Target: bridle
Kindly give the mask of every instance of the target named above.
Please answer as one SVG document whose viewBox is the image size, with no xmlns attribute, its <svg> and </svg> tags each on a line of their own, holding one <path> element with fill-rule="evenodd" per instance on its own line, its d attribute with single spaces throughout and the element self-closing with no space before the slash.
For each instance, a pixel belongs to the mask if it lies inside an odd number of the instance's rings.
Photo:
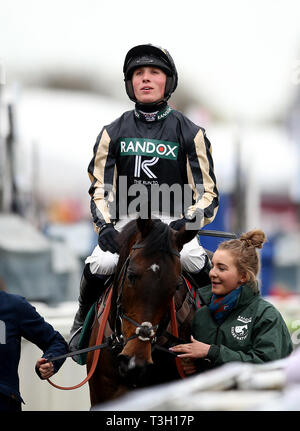
<svg viewBox="0 0 300 431">
<path fill-rule="evenodd" d="M 82 382 L 75 386 L 69 387 L 63 387 L 56 385 L 47 379 L 51 385 L 59 389 L 69 390 L 78 388 L 87 382 L 93 374 L 97 365 L 100 352 L 100 349 L 109 347 L 113 349 L 124 344 L 123 336 L 121 331 L 119 331 L 119 336 L 113 333 L 103 344 L 104 332 L 110 310 L 112 294 L 112 288 L 110 288 L 105 308 L 102 317 L 102 323 L 99 328 L 95 346 L 90 347 L 53 358 L 49 358 L 48 362 L 67 358 L 79 354 L 95 351 L 94 353 L 92 365 L 88 375 Z M 143 322 L 140 324 L 124 314 L 122 316 L 121 307 L 117 310 L 121 316 L 137 326 L 136 333 L 133 337 L 140 337 L 145 339 L 141 341 L 148 341 L 149 337 L 153 342 L 155 335 L 156 327 L 153 327 L 151 323 L 147 322 Z M 209 230 L 200 230 L 197 234 L 202 235 L 235 239 L 237 236 L 233 233 Z M 173 295 L 171 306 L 171 322 L 174 332 L 173 334 L 167 334 L 172 336 L 178 342 L 178 329 L 176 319 L 174 295 Z M 122 276 L 121 291 L 118 296 L 119 304 L 120 304 L 121 295 L 130 259 L 130 254 L 121 268 L 118 284 Z M 185 377 L 180 361 L 176 353 L 156 344 L 156 347 L 169 353 L 170 354 L 175 356 L 176 365 L 181 378 Z M 132 250 L 143 247 L 145 245 L 136 243 L 132 248 Z M 176 250 L 171 250 L 172 254 L 180 258 L 180 253 Z M 117 320 L 121 321 L 120 316 Z"/>
<path fill-rule="evenodd" d="M 159 325 L 154 326 L 149 322 L 143 322 L 140 324 L 126 315 L 123 311 L 121 306 L 122 294 L 128 267 L 134 250 L 144 247 L 144 244 L 140 243 L 136 243 L 132 248 L 131 252 L 122 266 L 119 277 L 117 281 L 117 286 L 120 284 L 117 300 L 117 313 L 115 321 L 115 330 L 107 340 L 106 342 L 102 343 L 104 336 L 104 331 L 111 307 L 112 291 L 112 287 L 109 292 L 106 306 L 104 310 L 102 323 L 99 328 L 95 346 L 89 347 L 76 352 L 72 352 L 53 358 L 48 358 L 48 362 L 70 357 L 76 354 L 87 352 L 95 350 L 92 363 L 91 368 L 86 378 L 81 382 L 75 386 L 65 387 L 55 384 L 49 379 L 46 380 L 55 388 L 63 390 L 70 390 L 78 388 L 85 384 L 92 376 L 96 368 L 101 348 L 110 348 L 116 352 L 120 352 L 127 342 L 137 337 L 142 341 L 149 341 L 154 344 L 157 330 Z M 121 324 L 123 318 L 133 324 L 136 328 L 135 334 L 130 337 L 126 340 L 126 342 L 121 330 Z M 174 355 L 178 371 L 181 378 L 185 377 L 179 358 L 176 358 L 177 354 L 172 352 L 157 344 L 154 346 L 170 354 Z M 171 321 L 175 330 L 174 336 L 178 338 L 178 330 L 176 322 L 174 297 L 173 295 L 171 305 Z M 171 249 L 171 253 L 180 259 L 180 254 L 176 249 Z"/>
<path fill-rule="evenodd" d="M 122 307 L 122 295 L 128 268 L 132 255 L 135 250 L 143 248 L 146 245 L 142 243 L 137 243 L 133 245 L 133 246 L 129 255 L 123 265 L 121 270 L 119 279 L 117 285 L 119 284 L 119 289 L 116 304 L 117 309 L 115 321 L 115 331 L 114 331 L 116 339 L 124 345 L 129 341 L 133 339 L 137 338 L 142 341 L 149 341 L 153 344 L 156 340 L 156 332 L 160 324 L 153 326 L 151 322 L 144 321 L 146 322 L 139 323 L 125 314 Z M 122 320 L 125 319 L 136 327 L 135 333 L 126 340 L 122 332 Z M 172 255 L 174 255 L 180 259 L 180 254 L 177 250 L 172 248 L 170 251 Z"/>
</svg>

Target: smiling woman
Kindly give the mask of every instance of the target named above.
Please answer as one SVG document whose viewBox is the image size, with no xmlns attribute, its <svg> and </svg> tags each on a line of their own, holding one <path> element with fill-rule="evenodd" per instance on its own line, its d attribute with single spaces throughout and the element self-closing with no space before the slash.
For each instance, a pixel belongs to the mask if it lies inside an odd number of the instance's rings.
<svg viewBox="0 0 300 431">
<path fill-rule="evenodd" d="M 233 256 L 227 252 L 223 250 L 218 250 L 213 254 L 212 264 L 212 268 L 209 274 L 212 284 L 212 293 L 219 295 L 225 295 L 229 293 L 235 289 L 246 281 L 246 274 L 240 274 L 235 264 L 235 260 Z"/>
<path fill-rule="evenodd" d="M 198 293 L 205 305 L 196 313 L 193 322 L 191 343 L 172 347 L 172 351 L 180 353 L 179 357 L 190 362 L 184 366 L 187 374 L 191 374 L 221 365 L 228 362 L 237 361 L 259 363 L 280 359 L 289 355 L 293 349 L 290 335 L 286 325 L 278 310 L 260 296 L 256 278 L 259 271 L 259 257 L 256 249 L 261 248 L 266 239 L 265 234 L 260 230 L 253 230 L 236 239 L 221 243 L 214 254 L 212 261 L 213 266 L 209 274 L 212 284 L 206 287 L 198 289 Z"/>
</svg>

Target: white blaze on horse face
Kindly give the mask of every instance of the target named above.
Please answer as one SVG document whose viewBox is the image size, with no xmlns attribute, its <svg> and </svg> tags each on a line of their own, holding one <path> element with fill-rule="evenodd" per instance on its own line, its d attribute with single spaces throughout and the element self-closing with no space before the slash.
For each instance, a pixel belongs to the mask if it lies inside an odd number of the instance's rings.
<svg viewBox="0 0 300 431">
<path fill-rule="evenodd" d="M 159 264 L 158 266 L 155 262 L 154 264 L 153 264 L 148 268 L 151 269 L 155 274 L 155 272 L 160 270 Z"/>
</svg>

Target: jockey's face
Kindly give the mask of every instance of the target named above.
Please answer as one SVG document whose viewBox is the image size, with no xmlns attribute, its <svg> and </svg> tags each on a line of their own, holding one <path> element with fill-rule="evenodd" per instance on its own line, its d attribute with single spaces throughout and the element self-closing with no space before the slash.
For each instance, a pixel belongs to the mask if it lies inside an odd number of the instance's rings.
<svg viewBox="0 0 300 431">
<path fill-rule="evenodd" d="M 233 290 L 237 288 L 242 284 L 246 282 L 246 275 L 241 274 L 239 273 L 234 260 L 234 256 L 227 250 L 221 250 L 217 249 L 214 254 L 212 260 L 212 264 L 213 266 L 209 273 L 212 285 L 212 292 L 218 295 L 225 295 L 229 293 Z"/>
<path fill-rule="evenodd" d="M 165 88 L 166 82 L 166 74 L 160 69 L 156 67 L 150 67 L 141 67 L 134 70 L 132 78 L 132 83 L 134 91 L 135 96 L 138 102 L 143 103 L 153 103 L 163 99 L 164 95 Z"/>
</svg>

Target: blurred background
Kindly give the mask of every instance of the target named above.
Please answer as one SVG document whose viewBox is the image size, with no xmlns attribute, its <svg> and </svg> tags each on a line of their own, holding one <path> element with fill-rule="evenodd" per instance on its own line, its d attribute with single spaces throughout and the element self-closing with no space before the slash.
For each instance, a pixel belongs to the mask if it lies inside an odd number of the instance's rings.
<svg viewBox="0 0 300 431">
<path fill-rule="evenodd" d="M 107 2 L 92 0 L 37 1 L 2 0 L 0 10 L 0 272 L 1 288 L 24 296 L 67 335 L 76 307 L 81 272 L 85 259 L 96 243 L 89 206 L 87 165 L 92 157 L 93 145 L 102 127 L 133 107 L 125 92 L 122 70 L 124 58 L 129 48 L 142 43 L 151 43 L 167 48 L 175 61 L 179 76 L 178 88 L 170 101 L 171 105 L 205 128 L 212 145 L 215 170 L 220 195 L 220 208 L 215 221 L 206 228 L 240 233 L 255 228 L 264 229 L 269 239 L 262 249 L 261 292 L 279 306 L 292 332 L 300 326 L 299 306 L 300 282 L 300 121 L 300 5 L 298 1 L 239 0 L 216 1 L 189 0 L 185 7 L 179 0 L 153 1 L 146 5 L 136 0 Z M 203 236 L 202 245 L 214 251 L 219 240 Z M 27 409 L 43 408 L 35 400 Z"/>
</svg>

